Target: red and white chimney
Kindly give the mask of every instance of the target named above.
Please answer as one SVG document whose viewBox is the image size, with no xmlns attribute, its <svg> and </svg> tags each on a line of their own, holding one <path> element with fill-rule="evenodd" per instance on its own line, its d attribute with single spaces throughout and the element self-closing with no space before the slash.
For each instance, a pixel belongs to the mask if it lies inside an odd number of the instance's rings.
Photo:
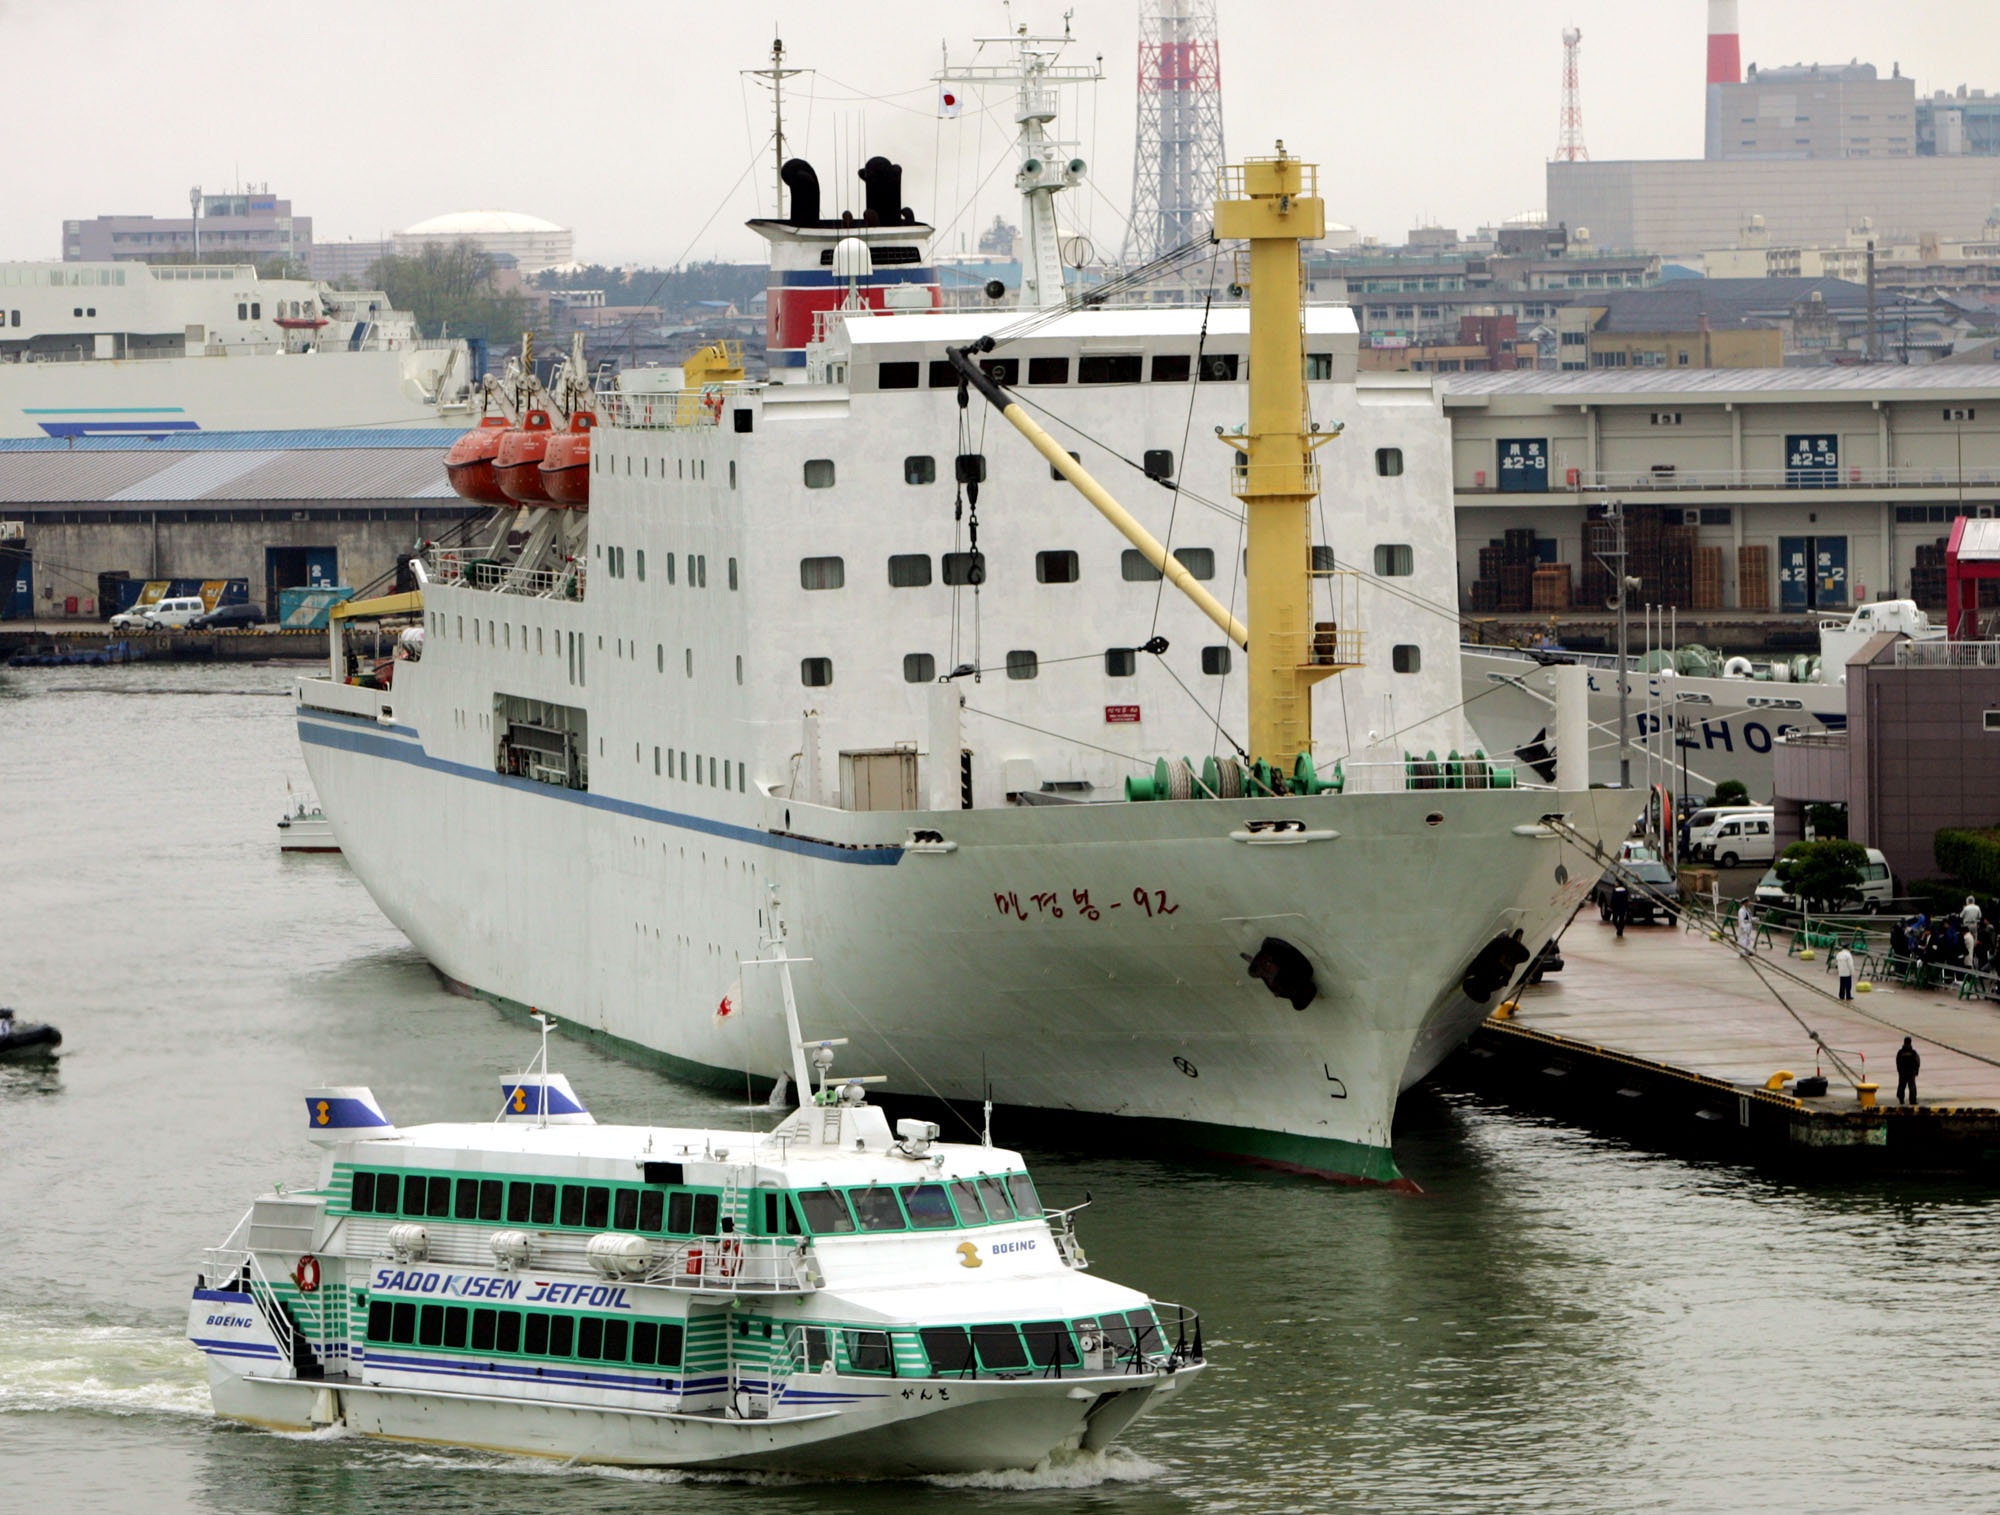
<svg viewBox="0 0 2000 1515">
<path fill-rule="evenodd" d="M 1741 55 L 1738 12 L 1738 0 L 1709 0 L 1707 48 L 1705 158 L 1714 160 L 1726 157 L 1724 137 L 1724 114 L 1721 97 L 1723 87 L 1741 83 Z"/>
</svg>

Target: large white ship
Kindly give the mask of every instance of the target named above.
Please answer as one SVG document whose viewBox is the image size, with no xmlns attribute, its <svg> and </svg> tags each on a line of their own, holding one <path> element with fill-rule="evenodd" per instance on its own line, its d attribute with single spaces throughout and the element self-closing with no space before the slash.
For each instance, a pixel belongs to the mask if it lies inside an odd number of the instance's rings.
<svg viewBox="0 0 2000 1515">
<path fill-rule="evenodd" d="M 610 399 L 594 440 L 588 509 L 526 508 L 494 518 L 471 549 L 428 555 L 420 594 L 373 607 L 422 615 L 383 689 L 331 676 L 301 681 L 297 716 L 307 762 L 347 859 L 390 919 L 450 978 L 649 1053 L 679 1072 L 739 1088 L 787 1066 L 780 1023 L 738 963 L 755 955 L 767 884 L 784 888 L 808 1018 L 838 1020 L 896 1094 L 1123 1119 L 1134 1136 L 1370 1181 L 1398 1182 L 1389 1136 L 1397 1095 L 1463 1040 L 1580 901 L 1599 870 L 1585 850 L 1624 831 L 1628 796 L 1524 783 L 1477 755 L 1459 709 L 1448 433 L 1428 379 L 1357 373 L 1357 330 L 1347 309 L 1300 305 L 1298 243 L 1324 216 L 1308 170 L 1285 156 L 1252 164 L 1218 210 L 1249 229 L 1247 266 L 1218 256 L 1216 289 L 1248 272 L 1252 309 L 1064 306 L 1050 200 L 1085 167 L 1049 136 L 1052 42 L 1015 38 L 1022 159 L 1032 309 L 938 312 L 927 228 L 900 205 L 900 174 L 871 163 L 863 212 L 821 216 L 811 169 L 790 164 L 791 216 L 752 224 L 772 243 L 771 382 Z M 951 352 L 991 335 L 978 373 L 1018 417 L 1036 408 L 1058 440 L 1040 454 L 960 380 Z M 1074 456 L 1128 500 L 1129 546 L 1055 472 Z M 1267 789 L 1235 759 L 1244 751 L 1283 772 Z M 1582 750 L 1580 680 L 1569 702 Z"/>
<path fill-rule="evenodd" d="M 150 265 L 133 262 L 0 262 L 0 437 L 170 436 L 193 431 L 434 426 L 466 413 L 474 376 L 463 340 L 422 338 L 412 315 L 394 309 L 382 291 L 344 291 L 314 280 L 262 279 L 253 265 Z"/>
</svg>

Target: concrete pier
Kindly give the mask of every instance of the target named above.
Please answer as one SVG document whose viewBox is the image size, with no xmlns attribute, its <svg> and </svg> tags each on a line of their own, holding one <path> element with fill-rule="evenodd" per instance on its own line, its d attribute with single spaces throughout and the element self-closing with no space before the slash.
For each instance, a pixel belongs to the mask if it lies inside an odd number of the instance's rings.
<svg viewBox="0 0 2000 1515">
<path fill-rule="evenodd" d="M 1757 948 L 1763 976 L 1729 944 L 1677 926 L 1628 926 L 1624 938 L 1587 911 L 1562 938 L 1565 970 L 1522 992 L 1511 1017 L 1493 1017 L 1439 1076 L 1504 1101 L 1660 1146 L 1691 1149 L 1735 1159 L 1845 1170 L 1922 1171 L 2000 1176 L 2000 1004 L 1884 983 L 1842 1005 L 1823 950 L 1810 962 L 1789 955 L 1786 932 Z M 1922 1055 L 1918 1106 L 1897 1108 L 1894 1056 L 1908 1033 Z M 1765 1087 L 1780 1070 L 1804 1078 L 1817 1070 L 1829 1079 L 1825 1096 L 1800 1098 L 1793 1086 Z M 1858 1075 L 1852 1080 L 1815 1047 L 1809 1027 Z M 1876 1083 L 1872 1108 L 1854 1085 Z"/>
</svg>

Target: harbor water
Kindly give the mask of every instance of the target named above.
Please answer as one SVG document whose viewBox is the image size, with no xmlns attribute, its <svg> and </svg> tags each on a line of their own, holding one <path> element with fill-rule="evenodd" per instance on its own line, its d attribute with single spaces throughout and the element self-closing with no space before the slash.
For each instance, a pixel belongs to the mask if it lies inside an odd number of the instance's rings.
<svg viewBox="0 0 2000 1515">
<path fill-rule="evenodd" d="M 1097 1271 L 1202 1310 L 1212 1370 L 1107 1454 L 1008 1476 L 860 1486 L 625 1473 L 325 1434 L 286 1438 L 211 1419 L 200 1358 L 180 1339 L 199 1249 L 219 1241 L 259 1190 L 314 1174 L 297 1091 L 314 1082 L 371 1084 L 393 1116 L 468 1119 L 489 1114 L 495 1078 L 532 1054 L 531 1030 L 480 1001 L 449 994 L 336 857 L 279 855 L 274 823 L 302 777 L 283 668 L 141 666 L 0 672 L 0 998 L 63 1028 L 66 1054 L 53 1067 L 0 1069 L 0 1510 L 392 1515 L 421 1511 L 924 1511 L 1281 1512 L 1968 1510 L 2000 1508 L 2000 1206 L 1963 1186 L 1808 1187 L 1644 1153 L 1435 1091 L 1407 1098 L 1397 1148 L 1422 1197 L 1331 1186 L 1243 1169 L 1037 1146 L 1031 1131 L 1001 1128 L 998 1139 L 1027 1149 L 1045 1199 L 1062 1206 L 1095 1196 L 1080 1228 Z M 741 1105 L 561 1042 L 556 1060 L 604 1120 L 739 1121 Z"/>
</svg>

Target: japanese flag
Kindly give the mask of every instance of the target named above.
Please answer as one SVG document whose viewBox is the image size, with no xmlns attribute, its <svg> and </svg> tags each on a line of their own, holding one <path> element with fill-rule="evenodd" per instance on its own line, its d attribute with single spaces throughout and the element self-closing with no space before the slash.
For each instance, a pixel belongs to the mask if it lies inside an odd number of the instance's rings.
<svg viewBox="0 0 2000 1515">
<path fill-rule="evenodd" d="M 940 86 L 939 112 L 942 117 L 955 118 L 961 114 L 962 98 L 954 86 L 948 84 Z"/>
<path fill-rule="evenodd" d="M 735 1014 L 742 1004 L 742 984 L 740 978 L 730 984 L 718 1003 L 714 1014 L 717 1020 L 725 1020 Z"/>
</svg>

